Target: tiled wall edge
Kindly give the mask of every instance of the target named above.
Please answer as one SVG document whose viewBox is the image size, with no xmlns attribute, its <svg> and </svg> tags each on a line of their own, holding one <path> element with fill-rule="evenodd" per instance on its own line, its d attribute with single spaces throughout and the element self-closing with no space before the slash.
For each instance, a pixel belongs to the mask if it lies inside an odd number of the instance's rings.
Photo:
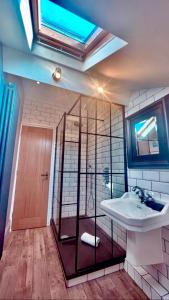
<svg viewBox="0 0 169 300">
<path fill-rule="evenodd" d="M 166 289 L 156 280 L 147 272 L 141 267 L 137 267 L 132 265 L 126 260 L 125 259 L 124 269 L 140 288 L 142 289 L 149 299 L 155 300 L 162 299 L 160 300 L 165 300 L 169 299 L 169 291 Z"/>
<path fill-rule="evenodd" d="M 88 281 L 93 280 L 98 278 L 118 271 L 124 269 L 140 288 L 142 289 L 149 299 L 156 300 L 160 299 L 163 300 L 169 300 L 169 291 L 165 288 L 157 281 L 145 270 L 140 266 L 139 267 L 135 266 L 133 266 L 126 260 L 125 259 L 125 263 L 122 263 L 112 266 L 84 275 L 80 276 L 76 278 L 72 279 L 66 281 L 66 285 L 67 287 L 71 287 Z"/>
<path fill-rule="evenodd" d="M 147 275 L 139 274 L 138 273 L 134 266 L 129 265 L 125 267 L 130 276 L 133 278 L 137 285 L 139 285 L 150 299 L 169 299 L 169 226 L 162 228 L 162 241 L 164 257 L 164 264 L 155 265 L 143 266 L 147 273 Z M 154 197 L 164 199 L 168 199 L 169 191 L 169 170 L 159 169 L 149 169 L 145 170 L 141 169 L 128 169 L 128 177 L 129 191 L 135 185 L 140 185 L 145 188 L 146 191 L 153 191 Z M 131 95 L 129 103 L 125 108 L 126 116 L 127 117 L 153 103 L 154 103 L 168 94 L 169 94 L 169 87 L 162 88 L 148 89 L 137 91 Z"/>
<path fill-rule="evenodd" d="M 124 263 L 121 263 L 116 265 L 108 267 L 104 269 L 99 270 L 88 274 L 77 277 L 73 279 L 68 280 L 66 281 L 66 285 L 67 287 L 71 287 L 88 281 L 104 276 L 121 270 L 124 269 Z"/>
</svg>

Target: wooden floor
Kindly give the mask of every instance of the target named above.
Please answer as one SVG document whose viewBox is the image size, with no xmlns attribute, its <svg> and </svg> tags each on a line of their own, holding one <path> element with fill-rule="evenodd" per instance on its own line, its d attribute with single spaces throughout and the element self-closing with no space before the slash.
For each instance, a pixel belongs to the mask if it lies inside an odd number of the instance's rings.
<svg viewBox="0 0 169 300">
<path fill-rule="evenodd" d="M 50 228 L 39 228 L 41 229 L 36 229 L 17 231 L 11 233 L 6 241 L 5 248 L 0 264 L 0 299 L 50 299 L 112 299 L 116 300 L 121 299 L 129 300 L 148 299 L 145 295 L 135 284 L 125 271 L 120 271 L 92 281 L 75 286 L 71 288 L 66 288 L 53 236 Z"/>
</svg>

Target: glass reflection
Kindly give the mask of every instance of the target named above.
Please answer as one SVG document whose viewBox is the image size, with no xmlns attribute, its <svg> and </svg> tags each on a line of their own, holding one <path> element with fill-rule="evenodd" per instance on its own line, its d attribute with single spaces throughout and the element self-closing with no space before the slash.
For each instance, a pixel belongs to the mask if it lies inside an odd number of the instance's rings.
<svg viewBox="0 0 169 300">
<path fill-rule="evenodd" d="M 153 116 L 149 118 L 139 122 L 135 124 L 135 130 L 136 146 L 137 156 L 159 154 L 159 144 L 157 130 L 157 120 L 155 116 Z"/>
</svg>

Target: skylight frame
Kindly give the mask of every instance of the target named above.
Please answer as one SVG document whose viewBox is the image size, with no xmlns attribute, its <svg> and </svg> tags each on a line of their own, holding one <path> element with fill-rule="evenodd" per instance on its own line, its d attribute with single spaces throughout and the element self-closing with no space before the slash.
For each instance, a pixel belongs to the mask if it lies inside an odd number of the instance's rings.
<svg viewBox="0 0 169 300">
<path fill-rule="evenodd" d="M 41 24 L 40 9 L 40 0 L 32 0 L 31 2 L 32 8 L 34 28 L 35 33 L 37 41 L 46 45 L 73 56 L 78 59 L 84 61 L 87 56 L 93 51 L 97 49 L 98 45 L 100 46 L 100 45 L 105 39 L 109 39 L 111 34 L 98 27 L 98 28 L 89 39 L 87 43 L 83 44 L 73 39 L 55 31 Z"/>
</svg>

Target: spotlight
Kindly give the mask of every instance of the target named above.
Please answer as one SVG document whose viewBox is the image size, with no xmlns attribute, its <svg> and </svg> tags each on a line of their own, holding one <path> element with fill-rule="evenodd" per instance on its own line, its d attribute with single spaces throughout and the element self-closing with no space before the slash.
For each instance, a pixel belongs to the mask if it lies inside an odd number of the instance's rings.
<svg viewBox="0 0 169 300">
<path fill-rule="evenodd" d="M 61 68 L 57 67 L 52 75 L 53 79 L 56 81 L 60 80 L 61 78 Z"/>
<path fill-rule="evenodd" d="M 99 86 L 97 89 L 98 93 L 103 94 L 104 92 L 104 91 L 103 87 Z"/>
</svg>

